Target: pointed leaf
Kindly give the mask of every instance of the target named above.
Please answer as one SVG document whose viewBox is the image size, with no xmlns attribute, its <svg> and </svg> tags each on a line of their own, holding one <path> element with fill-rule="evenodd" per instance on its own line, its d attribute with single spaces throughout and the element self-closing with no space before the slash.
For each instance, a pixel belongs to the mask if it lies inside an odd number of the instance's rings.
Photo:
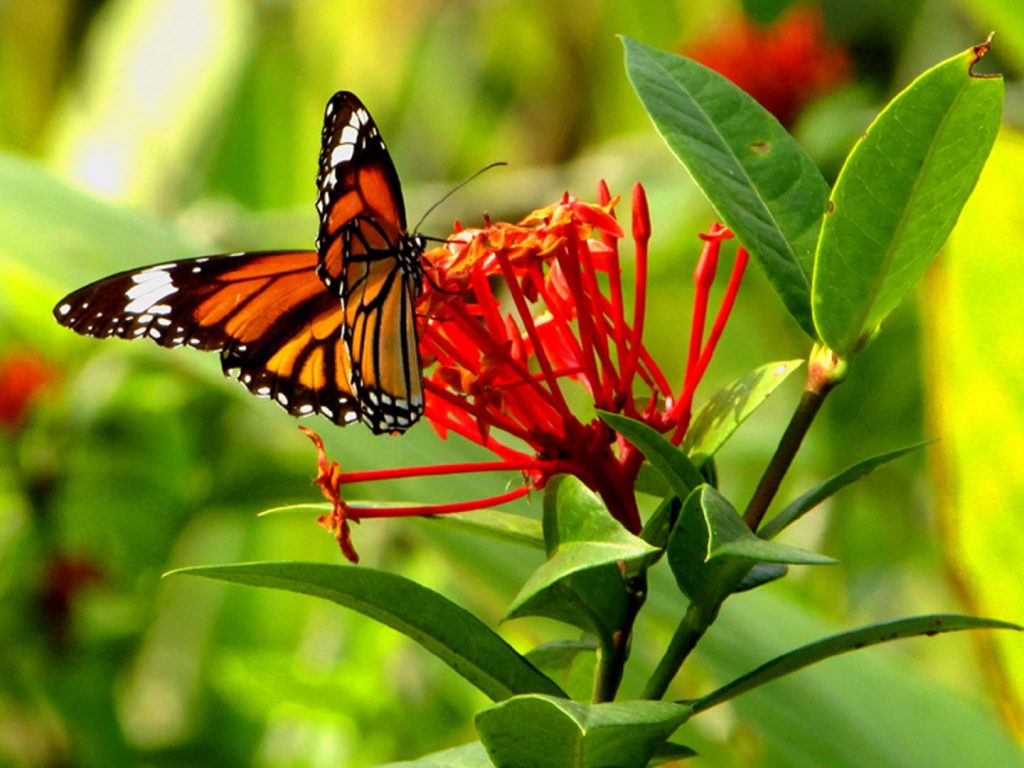
<svg viewBox="0 0 1024 768">
<path fill-rule="evenodd" d="M 758 531 L 758 536 L 765 539 L 771 539 L 784 529 L 799 519 L 825 500 L 843 488 L 868 474 L 878 467 L 928 444 L 923 442 L 866 459 L 851 466 L 808 491 L 792 502 Z"/>
<path fill-rule="evenodd" d="M 790 313 L 810 337 L 815 337 L 810 311 L 810 290 L 813 254 L 827 202 L 828 186 L 810 158 L 770 113 L 725 77 L 689 59 L 652 48 L 624 36 L 627 73 L 654 125 L 713 205 L 719 215 L 759 263 Z"/>
<path fill-rule="evenodd" d="M 941 633 L 971 629 L 1011 629 L 1020 631 L 1024 628 L 1011 623 L 990 619 L 958 615 L 927 615 L 885 622 L 831 636 L 779 656 L 695 702 L 694 711 L 699 712 L 731 699 L 768 682 L 834 656 L 892 640 L 917 636 L 933 636 Z"/>
<path fill-rule="evenodd" d="M 544 530 L 550 557 L 530 578 L 510 605 L 506 619 L 530 615 L 542 615 L 568 622 L 607 637 L 618 629 L 626 611 L 625 586 L 617 563 L 639 560 L 657 552 L 656 548 L 628 532 L 610 515 L 601 499 L 575 477 L 561 475 L 549 482 L 545 495 Z"/>
<path fill-rule="evenodd" d="M 667 702 L 633 701 L 587 705 L 547 696 L 529 695 L 512 698 L 476 715 L 476 728 L 496 768 L 609 768 L 644 768 L 671 734 L 689 717 L 689 706 Z"/>
<path fill-rule="evenodd" d="M 356 566 L 295 562 L 271 562 L 187 568 L 171 572 L 225 581 L 284 590 L 326 599 L 364 614 L 403 633 L 437 656 L 493 700 L 500 700 L 519 693 L 540 692 L 563 695 L 558 686 L 538 670 L 478 618 L 441 595 L 399 575 Z"/>
<path fill-rule="evenodd" d="M 1003 92 L 1002 78 L 974 76 L 972 66 L 988 51 L 988 43 L 972 48 L 937 65 L 920 76 L 885 108 L 850 154 L 835 184 L 816 255 L 812 299 L 815 325 L 822 340 L 842 358 L 847 358 L 867 342 L 890 312 L 899 305 L 930 264 L 950 232 L 975 185 L 995 139 L 1000 120 Z"/>
<path fill-rule="evenodd" d="M 704 486 L 701 501 L 709 533 L 707 560 L 711 560 L 727 556 L 743 558 L 760 562 L 799 564 L 835 564 L 834 559 L 794 547 L 767 541 L 755 535 L 728 501 L 718 492 L 709 486 Z"/>
<path fill-rule="evenodd" d="M 667 550 L 667 559 L 680 590 L 709 622 L 722 600 L 737 589 L 752 566 L 751 562 L 740 558 L 724 557 L 709 561 L 709 527 L 702 505 L 703 495 L 710 486 L 702 486 L 691 493 L 684 502 L 679 518 L 670 535 Z"/>
<path fill-rule="evenodd" d="M 713 456 L 746 418 L 756 411 L 789 375 L 803 363 L 801 359 L 765 364 L 717 392 L 707 401 L 693 419 L 681 445 L 681 449 L 696 464 L 701 464 L 706 457 Z"/>
<path fill-rule="evenodd" d="M 651 464 L 662 474 L 674 493 L 681 499 L 685 499 L 692 490 L 703 483 L 704 479 L 700 472 L 680 450 L 654 429 L 643 423 L 618 414 L 598 410 L 598 416 L 617 432 L 640 450 Z"/>
<path fill-rule="evenodd" d="M 730 503 L 712 487 L 705 485 L 692 493 L 684 503 L 680 518 L 669 539 L 668 560 L 679 587 L 692 603 L 705 612 L 717 610 L 718 604 L 731 593 L 757 586 L 757 580 L 773 574 L 749 575 L 755 563 L 833 564 L 833 559 L 797 548 L 766 541 L 753 534 Z"/>
</svg>

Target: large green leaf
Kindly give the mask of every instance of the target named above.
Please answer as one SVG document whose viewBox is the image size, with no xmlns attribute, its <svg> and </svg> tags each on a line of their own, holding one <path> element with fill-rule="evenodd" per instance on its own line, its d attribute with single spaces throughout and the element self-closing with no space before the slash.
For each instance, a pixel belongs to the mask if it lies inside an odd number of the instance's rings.
<svg viewBox="0 0 1024 768">
<path fill-rule="evenodd" d="M 510 605 L 507 618 L 529 615 L 542 615 L 562 620 L 597 632 L 606 638 L 619 627 L 626 611 L 626 592 L 618 563 L 640 560 L 656 552 L 656 548 L 625 530 L 609 513 L 601 499 L 574 476 L 562 476 L 552 480 L 545 492 L 544 528 L 549 557 L 533 574 Z"/>
<path fill-rule="evenodd" d="M 773 680 L 834 656 L 893 640 L 918 636 L 932 636 L 942 633 L 972 629 L 1011 629 L 1020 631 L 1024 628 L 1004 621 L 959 615 L 927 615 L 885 622 L 831 636 L 781 655 L 693 703 L 695 713 L 724 702 Z"/>
<path fill-rule="evenodd" d="M 882 111 L 848 157 L 836 183 L 816 254 L 812 295 L 814 322 L 821 339 L 843 359 L 856 352 L 877 330 L 880 324 L 900 303 L 929 266 L 949 234 L 976 183 L 994 141 L 999 125 L 1003 95 L 1002 78 L 974 76 L 972 67 L 988 48 L 979 45 L 943 62 L 921 75 Z"/>
<path fill-rule="evenodd" d="M 187 568 L 172 572 L 249 585 L 290 591 L 326 599 L 364 614 L 403 633 L 437 656 L 493 700 L 500 700 L 519 693 L 536 692 L 564 695 L 558 686 L 538 670 L 474 615 L 437 593 L 399 575 L 363 567 L 297 562 L 270 562 Z"/>
<path fill-rule="evenodd" d="M 652 48 L 624 36 L 627 74 L 654 124 L 674 154 L 679 158 L 721 217 L 760 264 L 788 310 L 808 335 L 815 336 L 810 309 L 810 292 L 813 255 L 828 197 L 828 186 L 810 158 L 770 113 L 725 77 L 687 58 Z"/>
<path fill-rule="evenodd" d="M 680 448 L 698 465 L 708 457 L 713 456 L 746 419 L 764 403 L 767 399 L 803 361 L 791 360 L 761 366 L 715 393 L 693 418 Z"/>
<path fill-rule="evenodd" d="M 690 708 L 686 705 L 651 701 L 634 701 L 588 705 L 548 696 L 530 695 L 515 697 L 481 712 L 476 717 L 477 730 L 496 768 L 598 768 L 644 768 L 668 738 L 689 716 Z"/>
</svg>

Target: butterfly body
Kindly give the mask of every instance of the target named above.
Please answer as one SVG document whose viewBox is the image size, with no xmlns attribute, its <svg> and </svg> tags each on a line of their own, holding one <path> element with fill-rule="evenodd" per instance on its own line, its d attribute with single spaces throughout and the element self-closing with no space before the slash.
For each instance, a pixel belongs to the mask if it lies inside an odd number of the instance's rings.
<svg viewBox="0 0 1024 768">
<path fill-rule="evenodd" d="M 421 416 L 424 404 L 414 304 L 422 289 L 422 237 L 408 234 L 398 174 L 375 125 L 362 103 L 350 92 L 338 92 L 327 104 L 317 184 L 320 225 L 316 251 L 266 251 L 216 255 L 138 268 L 107 277 L 68 295 L 53 309 L 57 321 L 81 334 L 99 337 L 150 338 L 165 347 L 186 346 L 219 351 L 225 373 L 233 372 L 254 395 L 271 399 L 297 417 L 317 413 L 341 425 L 360 420 L 376 433 L 404 432 Z"/>
</svg>

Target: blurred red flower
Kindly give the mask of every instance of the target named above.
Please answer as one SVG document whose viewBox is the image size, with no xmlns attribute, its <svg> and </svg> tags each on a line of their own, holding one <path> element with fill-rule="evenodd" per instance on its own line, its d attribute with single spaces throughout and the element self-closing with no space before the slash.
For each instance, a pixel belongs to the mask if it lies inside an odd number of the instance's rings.
<svg viewBox="0 0 1024 768">
<path fill-rule="evenodd" d="M 55 378 L 56 372 L 53 366 L 39 354 L 26 350 L 12 350 L 0 357 L 0 427 L 12 429 L 21 425 L 29 408 L 49 383 Z"/>
<path fill-rule="evenodd" d="M 844 47 L 828 42 L 820 8 L 809 6 L 795 6 L 770 25 L 762 26 L 743 16 L 733 16 L 715 33 L 684 48 L 683 53 L 725 76 L 752 96 L 784 125 L 789 126 L 807 103 L 816 97 L 836 88 L 849 80 L 852 70 L 850 59 Z"/>
</svg>

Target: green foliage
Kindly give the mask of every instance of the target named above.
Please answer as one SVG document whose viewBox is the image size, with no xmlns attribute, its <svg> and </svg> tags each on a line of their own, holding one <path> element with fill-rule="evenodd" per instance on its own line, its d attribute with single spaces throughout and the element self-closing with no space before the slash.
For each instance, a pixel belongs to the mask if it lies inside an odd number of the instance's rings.
<svg viewBox="0 0 1024 768">
<path fill-rule="evenodd" d="M 799 360 L 765 364 L 715 393 L 694 416 L 681 445 L 681 449 L 698 465 L 714 455 L 747 418 L 803 363 Z"/>
<path fill-rule="evenodd" d="M 625 37 L 627 73 L 655 126 L 725 222 L 756 259 L 795 320 L 808 335 L 815 336 L 810 311 L 810 296 L 813 255 L 827 201 L 828 186 L 812 160 L 774 117 L 728 79 L 689 59 L 657 50 Z"/>
<path fill-rule="evenodd" d="M 187 568 L 176 572 L 261 587 L 285 590 L 319 597 L 358 611 L 405 634 L 439 657 L 495 701 L 523 692 L 543 692 L 561 695 L 560 689 L 473 615 L 437 593 L 401 576 L 364 567 L 303 563 L 276 562 Z"/>
<path fill-rule="evenodd" d="M 835 185 L 816 254 L 812 298 L 815 326 L 822 340 L 843 359 L 857 352 L 877 331 L 884 319 L 903 301 L 931 263 L 946 240 L 977 181 L 997 134 L 1003 99 L 1002 78 L 976 76 L 971 69 L 987 49 L 987 45 L 969 49 L 922 74 L 886 107 L 851 153 Z"/>
<path fill-rule="evenodd" d="M 639 701 L 599 704 L 589 706 L 550 697 L 533 695 L 515 697 L 477 714 L 476 726 L 495 768 L 517 768 L 528 765 L 540 768 L 601 768 L 611 765 L 627 768 L 644 768 L 670 735 L 689 717 L 689 706 L 662 702 Z"/>
<path fill-rule="evenodd" d="M 3 435 L 0 644 L 0 763 L 14 743 L 84 767 L 124 764 L 322 765 L 367 764 L 467 741 L 479 694 L 448 673 L 448 666 L 499 703 L 476 716 L 480 741 L 390 766 L 645 765 L 692 756 L 692 745 L 717 765 L 1011 765 L 1016 749 L 992 715 L 968 695 L 901 659 L 870 653 L 780 680 L 819 661 L 888 640 L 965 629 L 1018 629 L 1008 622 L 944 615 L 914 617 L 836 634 L 814 616 L 785 564 L 834 561 L 770 540 L 834 494 L 917 446 L 863 460 L 822 482 L 795 466 L 795 487 L 809 488 L 754 534 L 742 520 L 732 489 L 754 484 L 740 467 L 762 463 L 774 406 L 749 423 L 798 363 L 759 363 L 791 352 L 772 334 L 756 281 L 743 287 L 752 317 L 766 319 L 731 340 L 757 361 L 726 351 L 727 380 L 758 365 L 704 402 L 679 447 L 648 425 L 610 413 L 599 416 L 647 460 L 640 472 L 644 528 L 634 536 L 613 519 L 599 497 L 574 478 L 552 478 L 544 494 L 543 524 L 525 504 L 515 513 L 489 510 L 398 524 L 368 521 L 360 527 L 371 561 L 412 578 L 370 568 L 282 562 L 186 569 L 209 579 L 262 587 L 239 591 L 155 574 L 178 564 L 257 558 L 336 559 L 330 540 L 309 524 L 322 504 L 252 523 L 253 510 L 319 494 L 305 489 L 312 458 L 288 441 L 292 423 L 221 383 L 216 361 L 78 341 L 51 324 L 48 309 L 61 291 L 120 268 L 246 245 L 269 247 L 311 241 L 313 211 L 239 211 L 306 200 L 323 95 L 338 86 L 372 91 L 409 193 L 411 213 L 440 195 L 414 179 L 461 175 L 496 157 L 545 164 L 526 184 L 487 177 L 452 201 L 466 218 L 497 204 L 512 212 L 535 206 L 537 184 L 582 195 L 568 161 L 583 146 L 606 168 L 627 168 L 654 188 L 657 286 L 676 313 L 689 265 L 669 247 L 699 212 L 679 186 L 675 169 L 617 143 L 641 119 L 608 53 L 609 24 L 673 48 L 686 21 L 679 13 L 624 4 L 605 19 L 586 4 L 532 11 L 433 9 L 396 29 L 387 9 L 333 11 L 285 6 L 280 18 L 248 9 L 221 33 L 215 71 L 187 110 L 153 92 L 150 125 L 171 121 L 169 145 L 141 133 L 130 203 L 156 212 L 116 207 L 68 185 L 50 171 L 72 172 L 70 149 L 110 118 L 71 81 L 43 109 L 41 94 L 58 93 L 40 66 L 18 75 L 9 51 L 77 49 L 24 25 L 0 64 L 3 93 L 35 95 L 0 132 L 42 157 L 50 125 L 65 125 L 45 166 L 0 153 L 1 343 L 27 342 L 67 364 L 65 380 L 24 431 Z M 952 227 L 987 153 L 998 118 L 1002 82 L 969 76 L 970 51 L 929 70 L 880 115 L 845 166 L 818 242 L 828 189 L 814 163 L 774 119 L 725 79 L 688 60 L 625 38 L 628 73 L 655 126 L 765 273 L 802 330 L 851 355 L 904 298 Z M 146 14 L 111 1 L 78 79 L 115 89 L 136 70 L 117 65 L 145 25 Z M 472 461 L 424 429 L 399 441 L 374 440 L 351 430 L 327 438 L 344 462 L 436 461 L 443 450 Z M 68 553 L 84 553 L 103 566 L 105 581 L 70 602 L 65 625 L 39 609 L 50 563 Z M 746 750 L 683 721 L 729 699 L 749 740 Z M 886 589 L 886 604 L 934 594 L 936 566 Z M 430 479 L 407 482 L 391 495 L 417 499 L 463 492 Z M 654 663 L 657 695 L 692 696 L 689 705 L 631 699 Z M 820 610 L 879 609 L 830 592 Z M 673 684 L 674 673 L 698 644 L 693 676 Z M 678 337 L 682 323 L 659 320 L 648 329 Z M 389 626 L 435 653 L 408 656 L 404 640 Z M 517 589 L 500 635 L 490 628 Z M 381 24 L 393 34 L 387 56 L 380 56 Z M 726 607 L 732 593 L 775 583 Z M 853 588 L 866 576 L 843 558 Z M 337 610 L 337 604 L 382 624 L 381 628 Z M 650 638 L 665 636 L 679 624 L 668 649 Z M 927 545 L 906 541 L 908 560 Z M 581 46 L 583 16 L 594 44 Z M 457 593 L 470 612 L 440 594 Z M 236 201 L 211 203 L 209 191 Z"/>
</svg>

